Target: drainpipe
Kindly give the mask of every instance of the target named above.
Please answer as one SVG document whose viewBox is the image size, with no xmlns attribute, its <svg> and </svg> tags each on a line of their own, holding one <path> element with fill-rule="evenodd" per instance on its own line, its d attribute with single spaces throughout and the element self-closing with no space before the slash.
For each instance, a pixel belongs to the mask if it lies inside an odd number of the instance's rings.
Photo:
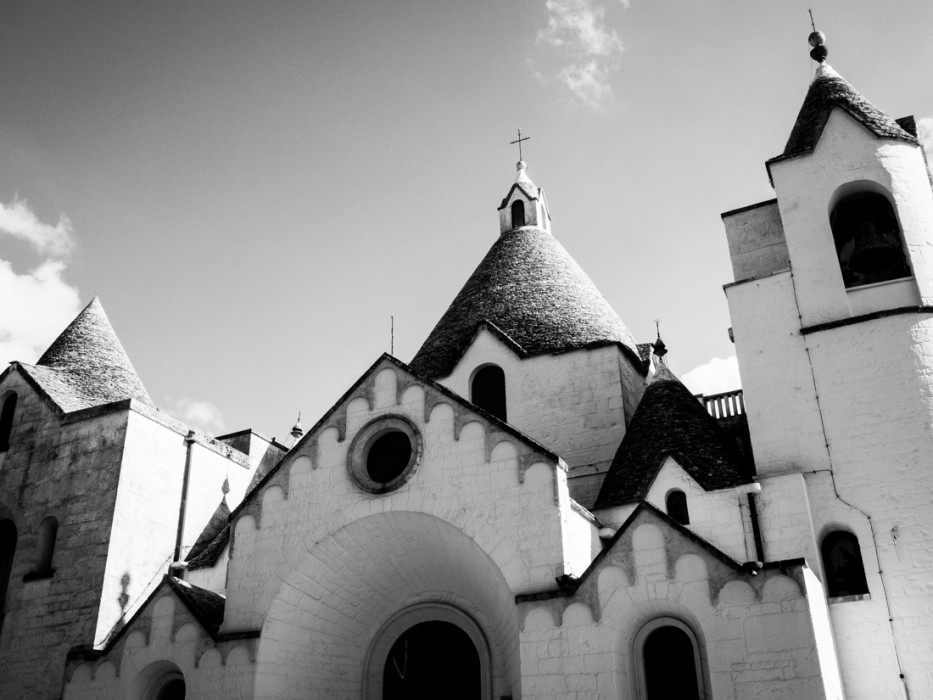
<svg viewBox="0 0 933 700">
<path fill-rule="evenodd" d="M 189 430 L 185 438 L 186 448 L 186 453 L 180 502 L 179 511 L 177 522 L 177 530 L 174 550 L 172 560 L 173 564 L 180 562 L 187 501 L 188 489 L 192 456 L 192 450 L 195 443 L 195 434 L 193 430 Z"/>
<path fill-rule="evenodd" d="M 756 554 L 756 561 L 762 563 L 765 561 L 763 543 L 760 527 L 757 505 L 757 493 L 749 492 L 747 496 L 749 511 Z"/>
</svg>

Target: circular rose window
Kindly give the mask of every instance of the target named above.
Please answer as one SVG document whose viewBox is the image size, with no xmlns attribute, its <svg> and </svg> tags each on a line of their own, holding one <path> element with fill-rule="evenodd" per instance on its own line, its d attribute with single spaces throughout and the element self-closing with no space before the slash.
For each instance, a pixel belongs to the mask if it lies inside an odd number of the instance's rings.
<svg viewBox="0 0 933 700">
<path fill-rule="evenodd" d="M 348 467 L 351 475 L 360 487 L 372 493 L 385 493 L 398 488 L 408 480 L 419 462 L 421 451 L 421 437 L 414 425 L 406 418 L 399 416 L 384 416 L 364 426 L 355 437 L 350 447 Z"/>
</svg>

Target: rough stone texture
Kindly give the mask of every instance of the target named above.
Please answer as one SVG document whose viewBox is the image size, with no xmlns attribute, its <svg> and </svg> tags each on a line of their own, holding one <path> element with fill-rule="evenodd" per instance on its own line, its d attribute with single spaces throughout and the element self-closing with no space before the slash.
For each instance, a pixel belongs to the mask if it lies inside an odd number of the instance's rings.
<svg viewBox="0 0 933 700">
<path fill-rule="evenodd" d="M 449 375 L 483 321 L 491 322 L 527 355 L 564 352 L 598 344 L 619 343 L 638 361 L 637 346 L 628 330 L 591 281 L 552 234 L 533 228 L 523 228 L 504 233 L 495 243 L 458 294 L 411 362 L 412 370 L 433 380 Z"/>
<path fill-rule="evenodd" d="M 99 300 L 95 297 L 58 337 L 39 359 L 36 367 L 24 365 L 25 369 L 49 394 L 64 411 L 71 411 L 129 398 L 133 398 L 152 404 L 151 399 L 116 334 Z"/>
<path fill-rule="evenodd" d="M 594 507 L 598 509 L 622 505 L 643 499 L 667 456 L 673 457 L 706 491 L 736 486 L 749 481 L 739 458 L 715 420 L 680 381 L 669 374 L 669 378 L 650 382 L 647 387 L 606 476 Z"/>
<path fill-rule="evenodd" d="M 80 421 L 63 422 L 54 406 L 34 390 L 18 369 L 12 369 L 0 383 L 0 397 L 8 391 L 16 391 L 18 399 L 10 450 L 0 454 L 0 518 L 12 518 L 19 534 L 6 601 L 7 612 L 0 635 L 0 698 L 58 699 L 66 654 L 71 645 L 92 643 L 98 617 L 100 598 L 127 421 L 127 411 L 114 412 Z M 50 578 L 26 581 L 22 578 L 33 569 L 38 552 L 38 526 L 46 516 L 57 517 L 59 525 Z"/>
<path fill-rule="evenodd" d="M 816 147 L 831 112 L 835 108 L 842 109 L 878 137 L 897 139 L 917 144 L 916 137 L 906 131 L 897 121 L 874 106 L 857 91 L 854 87 L 827 64 L 821 64 L 817 69 L 783 152 L 782 157 L 790 157 L 810 152 Z"/>
</svg>

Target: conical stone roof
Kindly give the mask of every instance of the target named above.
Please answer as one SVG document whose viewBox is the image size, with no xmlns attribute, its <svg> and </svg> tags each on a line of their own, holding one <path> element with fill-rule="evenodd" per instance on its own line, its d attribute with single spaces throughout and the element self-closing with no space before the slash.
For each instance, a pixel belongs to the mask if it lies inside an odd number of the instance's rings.
<svg viewBox="0 0 933 700">
<path fill-rule="evenodd" d="M 482 322 L 489 322 L 508 336 L 528 355 L 564 352 L 600 344 L 619 343 L 637 366 L 641 366 L 635 342 L 629 331 L 589 278 L 564 248 L 551 234 L 536 228 L 527 227 L 508 231 L 501 235 L 452 302 L 411 362 L 412 371 L 431 379 L 440 379 L 450 374 Z"/>
<path fill-rule="evenodd" d="M 151 399 L 114 330 L 99 300 L 95 297 L 56 339 L 39 359 L 36 366 L 23 365 L 59 405 L 66 411 L 132 398 L 152 404 Z"/>
<path fill-rule="evenodd" d="M 670 456 L 706 490 L 714 490 L 738 485 L 749 481 L 740 464 L 739 457 L 729 443 L 727 436 L 697 398 L 660 362 L 658 371 L 646 388 L 605 478 L 593 508 L 600 509 L 631 503 L 643 499 L 647 494 L 666 457 Z"/>
<path fill-rule="evenodd" d="M 897 121 L 873 105 L 827 63 L 820 63 L 816 71 L 784 150 L 780 158 L 787 158 L 813 151 L 833 108 L 841 108 L 878 137 L 897 139 L 917 144 L 917 139 L 900 126 Z"/>
</svg>

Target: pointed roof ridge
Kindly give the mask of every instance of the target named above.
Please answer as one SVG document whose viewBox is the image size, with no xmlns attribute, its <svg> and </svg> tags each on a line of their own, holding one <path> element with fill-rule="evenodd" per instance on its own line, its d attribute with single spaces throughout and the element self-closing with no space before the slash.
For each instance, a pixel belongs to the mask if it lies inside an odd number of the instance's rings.
<svg viewBox="0 0 933 700">
<path fill-rule="evenodd" d="M 189 563 L 189 568 L 200 568 L 211 565 L 216 562 L 217 557 L 225 546 L 229 533 L 225 532 L 228 528 L 228 521 L 231 511 L 226 501 L 225 492 L 216 509 L 186 556 L 185 561 Z"/>
<path fill-rule="evenodd" d="M 840 108 L 878 137 L 896 139 L 916 144 L 918 140 L 903 128 L 895 119 L 876 107 L 855 88 L 827 62 L 819 62 L 782 154 L 768 162 L 794 157 L 813 151 L 821 136 L 826 123 L 833 108 Z"/>
<path fill-rule="evenodd" d="M 411 361 L 411 366 L 415 373 L 431 379 L 438 379 L 449 375 L 473 337 L 482 320 L 492 324 L 525 350 L 528 356 L 571 351 L 602 343 L 617 343 L 626 350 L 636 367 L 642 364 L 633 337 L 621 319 L 575 260 L 551 233 L 537 228 L 530 227 L 511 230 L 500 235 L 458 293 Z"/>
<path fill-rule="evenodd" d="M 749 482 L 724 432 L 702 404 L 662 362 L 663 367 L 647 385 L 641 400 L 636 408 L 624 437 L 607 472 L 594 506 L 599 509 L 630 503 L 645 498 L 666 457 L 672 457 L 705 490 L 715 490 Z"/>
<path fill-rule="evenodd" d="M 152 405 L 151 399 L 113 327 L 99 298 L 95 295 L 38 359 L 36 366 L 54 370 L 84 398 L 102 403 L 129 398 L 136 398 Z"/>
</svg>

